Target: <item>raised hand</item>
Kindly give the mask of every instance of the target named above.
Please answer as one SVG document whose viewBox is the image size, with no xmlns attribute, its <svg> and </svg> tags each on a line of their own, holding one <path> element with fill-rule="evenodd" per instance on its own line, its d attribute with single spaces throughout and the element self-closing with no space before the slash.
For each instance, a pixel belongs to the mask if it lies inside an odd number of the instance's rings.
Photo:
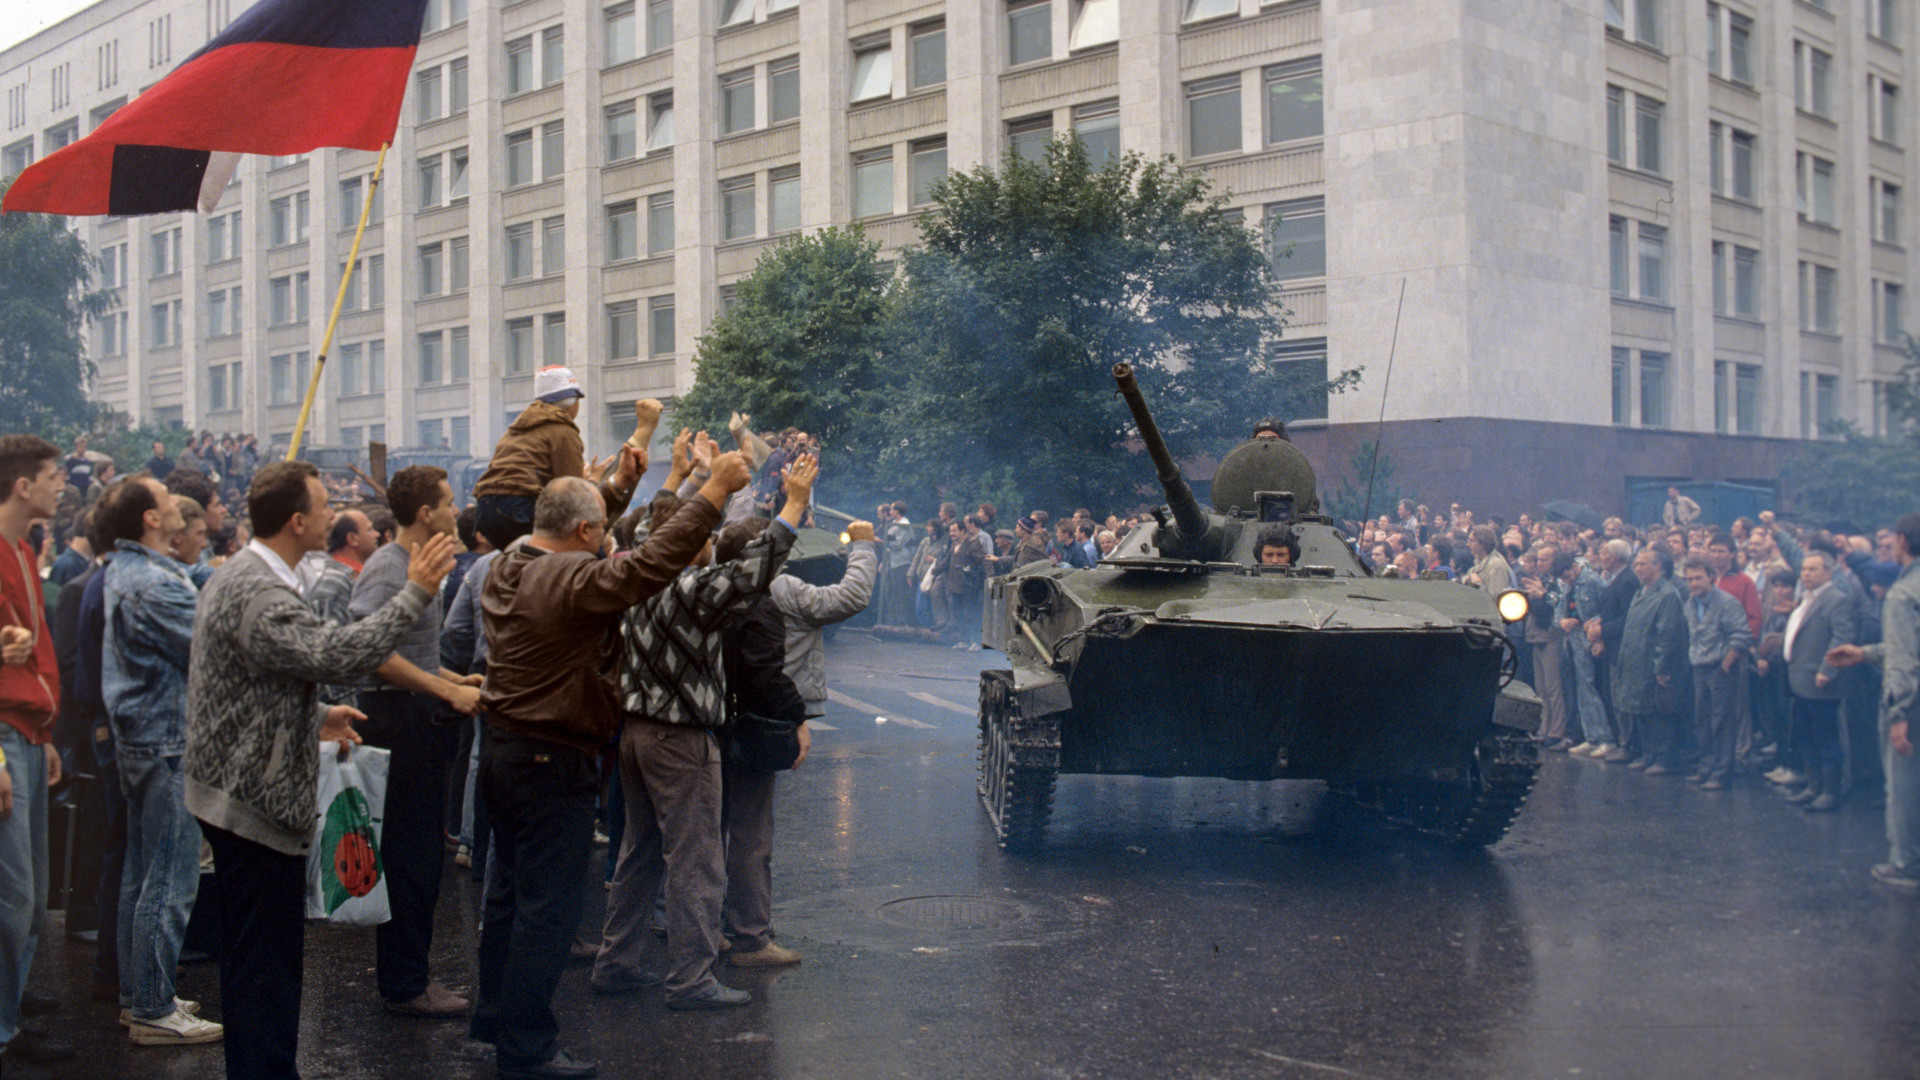
<svg viewBox="0 0 1920 1080">
<path fill-rule="evenodd" d="M 715 458 L 718 454 L 718 447 L 704 430 L 695 435 L 691 449 L 691 456 L 696 470 L 706 470 L 710 472 L 713 467 Z"/>
<path fill-rule="evenodd" d="M 812 455 L 802 455 L 790 464 L 785 471 L 784 486 L 789 502 L 798 502 L 806 506 L 810 501 L 813 487 L 818 475 L 818 459 Z"/>
<path fill-rule="evenodd" d="M 618 455 L 619 463 L 610 485 L 621 492 L 631 492 L 649 465 L 647 452 L 642 448 L 628 445 L 623 447 Z"/>
<path fill-rule="evenodd" d="M 727 497 L 745 487 L 751 482 L 751 470 L 744 456 L 737 452 L 728 452 L 712 458 L 709 486 L 718 486 Z"/>
<path fill-rule="evenodd" d="M 611 456 L 603 460 L 589 459 L 584 468 L 583 475 L 590 483 L 597 484 L 601 482 L 614 458 Z"/>
<path fill-rule="evenodd" d="M 682 477 L 690 474 L 692 470 L 690 450 L 693 435 L 688 428 L 681 428 L 672 443 L 671 469 L 674 475 Z"/>
<path fill-rule="evenodd" d="M 876 537 L 873 523 L 861 520 L 857 520 L 849 524 L 846 531 L 850 541 L 875 541 Z"/>
</svg>

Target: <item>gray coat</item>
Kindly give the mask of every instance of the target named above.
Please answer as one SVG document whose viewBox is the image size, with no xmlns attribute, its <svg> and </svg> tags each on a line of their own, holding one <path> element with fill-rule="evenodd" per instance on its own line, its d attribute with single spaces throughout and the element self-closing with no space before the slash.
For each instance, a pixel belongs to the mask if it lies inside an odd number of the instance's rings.
<svg viewBox="0 0 1920 1080">
<path fill-rule="evenodd" d="M 1802 618 L 1788 658 L 1788 678 L 1791 691 L 1797 697 L 1812 700 L 1839 700 L 1844 696 L 1837 670 L 1825 663 L 1826 653 L 1835 646 L 1858 643 L 1856 607 L 1852 597 L 1836 586 L 1830 584 L 1811 602 Z M 1818 684 L 1816 676 L 1825 674 L 1830 681 L 1823 687 Z"/>
<path fill-rule="evenodd" d="M 786 622 L 786 671 L 805 700 L 808 717 L 824 716 L 827 694 L 822 627 L 845 620 L 865 609 L 872 595 L 878 564 L 877 543 L 860 541 L 849 546 L 847 570 L 839 583 L 829 586 L 813 586 L 788 573 L 775 578 L 769 593 Z"/>
<path fill-rule="evenodd" d="M 1752 636 L 1743 605 L 1729 593 L 1711 585 L 1703 597 L 1686 596 L 1682 601 L 1687 621 L 1690 661 L 1694 666 L 1720 665 L 1729 651 L 1751 652 Z"/>
<path fill-rule="evenodd" d="M 1613 705 L 1618 712 L 1642 715 L 1666 713 L 1672 711 L 1672 688 L 1663 694 L 1657 676 L 1678 679 L 1688 674 L 1687 631 L 1680 595 L 1670 580 L 1662 579 L 1636 592 L 1627 613 L 1621 648 L 1612 667 Z"/>
<path fill-rule="evenodd" d="M 1883 625 L 1883 643 L 1866 647 L 1867 659 L 1882 668 L 1882 724 L 1912 722 L 1917 695 L 1920 691 L 1920 559 L 1907 565 L 1885 598 L 1882 615 Z"/>
</svg>

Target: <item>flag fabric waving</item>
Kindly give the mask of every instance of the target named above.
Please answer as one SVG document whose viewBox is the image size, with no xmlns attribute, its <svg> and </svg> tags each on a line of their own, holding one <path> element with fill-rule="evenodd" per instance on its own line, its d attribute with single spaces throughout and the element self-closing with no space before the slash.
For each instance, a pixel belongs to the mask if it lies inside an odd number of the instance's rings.
<svg viewBox="0 0 1920 1080">
<path fill-rule="evenodd" d="M 27 168 L 15 180 L 0 209 L 80 215 L 129 215 L 214 209 L 241 154 L 292 155 L 330 146 L 376 151 L 392 139 L 418 45 L 427 0 L 261 0 L 173 72 L 113 114 L 92 133 Z"/>
</svg>

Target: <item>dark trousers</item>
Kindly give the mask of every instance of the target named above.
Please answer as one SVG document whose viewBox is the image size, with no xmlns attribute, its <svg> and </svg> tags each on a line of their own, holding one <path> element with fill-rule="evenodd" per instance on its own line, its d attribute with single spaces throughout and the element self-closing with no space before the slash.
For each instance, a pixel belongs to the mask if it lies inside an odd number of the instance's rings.
<svg viewBox="0 0 1920 1080">
<path fill-rule="evenodd" d="M 1836 783 L 1845 764 L 1840 732 L 1840 701 L 1801 698 L 1796 696 L 1793 701 L 1795 728 L 1805 736 L 1804 764 L 1809 775 L 1819 776 L 1831 769 L 1831 781 Z"/>
<path fill-rule="evenodd" d="M 495 730 L 490 731 L 482 756 L 479 796 L 486 801 L 492 825 L 493 864 L 487 890 L 479 948 L 478 999 L 470 1026 L 475 1037 L 495 1044 L 499 1062 L 517 1067 L 548 1061 L 557 1051 L 558 1024 L 551 1003 L 581 916 L 584 879 L 593 838 L 594 804 L 600 777 L 593 755 L 564 746 Z"/>
<path fill-rule="evenodd" d="M 496 550 L 503 550 L 514 541 L 531 533 L 536 497 L 511 495 L 483 495 L 476 497 L 477 530 L 493 544 Z"/>
<path fill-rule="evenodd" d="M 369 719 L 356 726 L 366 744 L 391 751 L 381 842 L 392 919 L 376 929 L 376 980 L 381 996 L 397 1004 L 414 999 L 427 990 L 434 911 L 439 897 L 444 861 L 444 786 L 452 728 L 435 723 L 435 699 L 425 695 L 398 691 L 362 692 L 359 706 Z"/>
<path fill-rule="evenodd" d="M 113 984 L 117 989 L 119 978 L 118 933 L 118 901 L 127 842 L 127 817 L 125 799 L 119 787 L 116 759 L 109 757 L 98 769 L 99 802 L 105 817 L 105 843 L 100 855 L 97 898 L 98 910 L 98 941 L 92 975 L 97 982 Z"/>
<path fill-rule="evenodd" d="M 1841 683 L 1844 693 L 1843 715 L 1845 720 L 1847 775 L 1848 791 L 1870 794 L 1884 794 L 1885 781 L 1881 750 L 1883 743 L 1879 729 L 1880 704 L 1882 684 L 1879 672 L 1870 666 L 1863 665 L 1841 672 Z"/>
<path fill-rule="evenodd" d="M 296 1058 L 302 989 L 306 859 L 288 855 L 202 822 L 203 832 L 215 855 L 214 883 L 223 913 L 221 964 L 221 1018 L 227 1029 L 223 1043 L 228 1080 L 297 1080 Z"/>
<path fill-rule="evenodd" d="M 1739 687 L 1745 673 L 1737 668 L 1732 672 L 1724 671 L 1718 663 L 1694 665 L 1693 686 L 1695 696 L 1694 727 L 1696 744 L 1699 754 L 1698 771 L 1708 779 L 1724 781 L 1732 769 L 1736 739 L 1740 730 Z"/>
</svg>

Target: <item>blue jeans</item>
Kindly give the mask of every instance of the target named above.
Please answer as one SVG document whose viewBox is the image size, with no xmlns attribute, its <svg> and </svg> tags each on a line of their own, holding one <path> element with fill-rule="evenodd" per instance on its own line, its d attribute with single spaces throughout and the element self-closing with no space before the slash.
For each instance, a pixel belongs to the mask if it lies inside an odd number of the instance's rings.
<svg viewBox="0 0 1920 1080">
<path fill-rule="evenodd" d="M 1568 640 L 1568 650 L 1572 660 L 1576 701 L 1582 732 L 1586 742 L 1595 745 L 1617 743 L 1614 730 L 1599 692 L 1595 659 L 1584 635 L 1577 633 Z"/>
<path fill-rule="evenodd" d="M 120 999 L 137 1020 L 158 1020 L 174 1012 L 177 964 L 199 884 L 199 858 L 202 835 L 198 821 L 184 807 L 184 776 L 180 756 L 149 756 L 121 747 L 119 753 L 120 783 L 127 802 L 127 845 L 119 901 L 118 931 Z"/>
<path fill-rule="evenodd" d="M 44 923 L 48 884 L 48 797 L 44 748 L 31 745 L 10 725 L 0 721 L 0 751 L 5 753 L 14 798 L 12 813 L 0 821 L 0 1048 L 4 1048 L 19 1032 L 19 1007 Z"/>
</svg>

